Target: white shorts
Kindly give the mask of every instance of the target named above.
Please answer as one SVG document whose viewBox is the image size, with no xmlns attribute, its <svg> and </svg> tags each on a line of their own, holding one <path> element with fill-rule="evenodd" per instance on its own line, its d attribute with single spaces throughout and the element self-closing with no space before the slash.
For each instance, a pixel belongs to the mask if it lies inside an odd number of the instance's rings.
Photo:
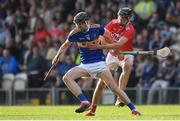
<svg viewBox="0 0 180 121">
<path fill-rule="evenodd" d="M 83 64 L 81 63 L 78 67 L 85 69 L 89 74 L 92 78 L 96 78 L 97 80 L 97 77 L 96 77 L 98 73 L 102 72 L 106 70 L 108 70 L 108 68 L 105 62 L 103 61 L 99 62 L 97 62 L 89 64 Z"/>
<path fill-rule="evenodd" d="M 107 57 L 106 58 L 106 64 L 107 64 L 109 69 L 112 70 L 116 71 L 120 65 L 121 66 L 125 61 L 128 61 L 132 66 L 134 61 L 134 56 L 132 55 L 124 55 L 124 59 L 123 60 L 119 60 L 118 57 L 113 56 L 112 54 L 108 53 Z"/>
</svg>

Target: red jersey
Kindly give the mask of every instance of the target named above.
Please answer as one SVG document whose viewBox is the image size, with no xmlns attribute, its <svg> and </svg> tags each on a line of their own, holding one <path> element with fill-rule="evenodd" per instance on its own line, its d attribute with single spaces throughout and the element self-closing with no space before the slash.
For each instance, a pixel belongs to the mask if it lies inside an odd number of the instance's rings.
<svg viewBox="0 0 180 121">
<path fill-rule="evenodd" d="M 56 29 L 53 29 L 49 30 L 49 33 L 52 38 L 53 41 L 55 41 L 59 40 L 62 35 L 62 31 L 58 29 L 54 28 Z"/>
<path fill-rule="evenodd" d="M 134 31 L 135 33 L 134 28 L 131 22 L 130 22 L 124 27 L 119 25 L 118 21 L 119 20 L 115 19 L 111 21 L 106 25 L 105 29 L 106 27 L 107 31 L 108 29 L 110 33 L 110 39 L 111 37 L 113 41 L 120 41 L 118 40 L 122 37 L 124 37 L 128 39 L 128 41 L 118 49 L 121 51 L 132 51 L 133 49 L 133 45 Z"/>
<path fill-rule="evenodd" d="M 35 41 L 37 44 L 41 42 L 46 40 L 46 37 L 50 36 L 49 35 L 49 33 L 47 29 L 40 29 L 36 31 L 35 34 Z"/>
</svg>

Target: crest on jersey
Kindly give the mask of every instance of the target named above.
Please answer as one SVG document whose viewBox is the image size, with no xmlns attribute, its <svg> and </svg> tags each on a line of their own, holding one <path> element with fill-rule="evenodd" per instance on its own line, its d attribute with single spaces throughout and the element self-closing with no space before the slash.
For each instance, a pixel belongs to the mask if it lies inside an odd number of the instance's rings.
<svg viewBox="0 0 180 121">
<path fill-rule="evenodd" d="M 89 40 L 90 40 L 90 37 L 88 33 L 86 36 L 85 34 L 86 39 Z"/>
</svg>

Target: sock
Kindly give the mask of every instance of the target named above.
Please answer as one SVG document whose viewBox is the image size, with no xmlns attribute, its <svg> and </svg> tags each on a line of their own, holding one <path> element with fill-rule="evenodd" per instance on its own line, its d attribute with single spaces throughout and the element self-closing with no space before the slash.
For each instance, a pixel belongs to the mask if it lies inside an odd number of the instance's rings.
<svg viewBox="0 0 180 121">
<path fill-rule="evenodd" d="M 96 112 L 97 105 L 92 105 L 92 107 L 91 112 L 94 113 Z"/>
<path fill-rule="evenodd" d="M 128 103 L 127 105 L 131 110 L 131 111 L 136 109 L 133 103 L 129 102 L 131 103 Z"/>
<path fill-rule="evenodd" d="M 80 101 L 81 102 L 89 102 L 86 97 L 85 97 L 83 93 L 79 94 L 77 97 Z"/>
</svg>

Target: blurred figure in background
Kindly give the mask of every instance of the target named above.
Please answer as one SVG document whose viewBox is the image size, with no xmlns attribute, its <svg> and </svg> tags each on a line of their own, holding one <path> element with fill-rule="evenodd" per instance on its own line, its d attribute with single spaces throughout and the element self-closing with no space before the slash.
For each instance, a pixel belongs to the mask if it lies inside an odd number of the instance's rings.
<svg viewBox="0 0 180 121">
<path fill-rule="evenodd" d="M 0 56 L 0 73 L 1 77 L 2 75 L 10 73 L 11 74 L 17 74 L 18 72 L 18 64 L 14 56 L 11 56 L 10 53 L 9 49 L 4 49 L 2 54 L 3 54 L 1 58 Z"/>
<path fill-rule="evenodd" d="M 143 68 L 142 69 L 139 82 L 142 87 L 146 88 L 150 88 L 152 84 L 155 79 L 156 75 L 158 71 L 158 59 L 154 57 L 147 57 L 149 58 L 145 58 L 145 62 L 144 62 L 145 64 Z"/>
<path fill-rule="evenodd" d="M 153 84 L 152 85 L 148 93 L 147 105 L 148 104 L 152 104 L 153 102 L 154 95 L 158 88 L 166 89 L 168 87 L 174 83 L 176 68 L 176 62 L 173 56 L 171 55 L 169 56 L 168 56 L 167 60 L 165 60 L 162 64 L 159 69 L 159 72 L 157 73 L 157 77 Z M 162 100 L 164 104 L 166 101 L 166 90 L 164 90 L 162 94 L 163 100 Z"/>
<path fill-rule="evenodd" d="M 155 30 L 154 31 L 152 40 L 150 40 L 149 47 L 148 46 L 149 50 L 154 50 L 162 48 L 164 45 L 164 41 L 161 40 L 160 35 L 160 31 L 157 29 Z"/>
<path fill-rule="evenodd" d="M 10 32 L 8 28 L 8 24 L 1 20 L 0 21 L 0 45 L 3 46 L 4 45 L 6 40 L 11 36 Z"/>
<path fill-rule="evenodd" d="M 38 18 L 35 25 L 34 35 L 34 39 L 35 43 L 39 48 L 40 49 L 40 53 L 44 58 L 47 52 L 47 49 L 51 44 L 50 36 L 48 35 L 50 35 L 47 28 L 46 29 L 46 24 L 45 24 L 43 19 L 42 18 Z"/>
<path fill-rule="evenodd" d="M 59 40 L 61 43 L 62 37 L 63 32 L 58 28 L 59 24 L 57 19 L 55 18 L 53 18 L 52 21 L 52 26 L 50 30 L 49 29 L 49 34 L 51 38 L 51 43 L 57 43 Z"/>
<path fill-rule="evenodd" d="M 26 72 L 28 76 L 29 83 L 28 86 L 31 87 L 41 87 L 43 84 L 42 79 L 43 81 L 43 77 L 46 69 L 46 63 L 45 59 L 41 56 L 39 51 L 39 47 L 35 45 L 34 47 L 33 45 L 32 51 L 32 55 L 28 62 L 27 63 Z"/>
</svg>

